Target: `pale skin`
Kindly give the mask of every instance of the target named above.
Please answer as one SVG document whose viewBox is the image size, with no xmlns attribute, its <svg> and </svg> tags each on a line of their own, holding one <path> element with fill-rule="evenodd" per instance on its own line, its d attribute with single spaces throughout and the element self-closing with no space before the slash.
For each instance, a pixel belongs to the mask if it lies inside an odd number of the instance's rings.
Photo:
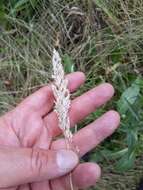
<svg viewBox="0 0 143 190">
<path fill-rule="evenodd" d="M 17 107 L 0 118 L 0 189 L 11 190 L 70 190 L 71 188 L 69 181 L 69 173 L 72 172 L 72 182 L 75 190 L 84 189 L 93 185 L 99 180 L 101 173 L 100 167 L 95 163 L 80 163 L 79 158 L 94 148 L 107 137 L 111 135 L 117 128 L 120 122 L 120 117 L 118 113 L 114 111 L 109 111 L 92 123 L 75 133 L 73 137 L 73 142 L 75 146 L 77 146 L 80 151 L 78 156 L 72 151 L 66 149 L 65 140 L 60 138 L 61 132 L 58 127 L 58 120 L 56 115 L 53 111 L 54 99 L 50 85 L 43 87 L 20 103 Z M 70 118 L 71 126 L 72 127 L 98 108 L 103 105 L 112 98 L 114 91 L 113 87 L 110 84 L 106 83 L 100 85 L 78 97 L 73 100 L 69 114 Z M 76 72 L 67 76 L 69 83 L 69 88 L 71 92 L 77 90 L 79 86 L 83 84 L 85 80 L 84 74 L 80 72 Z M 62 158 L 64 158 L 64 166 L 62 163 Z"/>
</svg>

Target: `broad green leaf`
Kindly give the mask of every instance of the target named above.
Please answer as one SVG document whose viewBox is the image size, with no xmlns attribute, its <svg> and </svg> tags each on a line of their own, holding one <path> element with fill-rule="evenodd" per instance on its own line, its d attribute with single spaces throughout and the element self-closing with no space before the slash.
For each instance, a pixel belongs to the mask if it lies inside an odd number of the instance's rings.
<svg viewBox="0 0 143 190">
<path fill-rule="evenodd" d="M 128 148 L 128 152 L 130 155 L 132 151 L 136 148 L 138 141 L 137 131 L 129 131 L 127 135 L 127 140 Z"/>
<path fill-rule="evenodd" d="M 132 85 L 124 91 L 120 99 L 117 103 L 118 110 L 121 114 L 125 114 L 129 109 L 129 105 L 133 105 L 138 98 L 140 91 L 140 85 L 138 83 L 139 79 L 136 79 Z"/>
<path fill-rule="evenodd" d="M 123 156 L 117 163 L 116 165 L 116 169 L 121 172 L 126 171 L 130 169 L 134 166 L 135 157 L 135 153 L 133 151 L 132 154 L 128 155 L 128 153 Z"/>
</svg>

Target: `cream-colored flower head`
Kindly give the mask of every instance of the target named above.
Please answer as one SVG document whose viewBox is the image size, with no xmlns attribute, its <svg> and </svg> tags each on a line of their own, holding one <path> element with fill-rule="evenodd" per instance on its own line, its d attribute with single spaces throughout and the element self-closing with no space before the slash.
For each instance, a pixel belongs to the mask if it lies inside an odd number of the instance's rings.
<svg viewBox="0 0 143 190">
<path fill-rule="evenodd" d="M 65 76 L 64 70 L 62 65 L 60 56 L 58 52 L 54 49 L 53 52 L 52 64 L 53 66 L 53 73 L 52 77 L 54 80 L 54 84 L 53 82 L 52 89 L 54 94 L 55 100 L 55 110 L 57 114 L 59 123 L 59 127 L 62 131 L 65 137 L 68 141 L 71 141 L 72 139 L 72 134 L 70 130 L 69 112 L 71 102 L 70 99 L 70 93 L 68 89 L 68 82 Z"/>
</svg>

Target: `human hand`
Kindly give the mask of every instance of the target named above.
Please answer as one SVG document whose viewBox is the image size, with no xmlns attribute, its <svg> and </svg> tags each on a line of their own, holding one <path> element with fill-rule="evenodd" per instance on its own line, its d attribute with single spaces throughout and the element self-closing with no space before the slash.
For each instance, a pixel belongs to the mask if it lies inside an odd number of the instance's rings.
<svg viewBox="0 0 143 190">
<path fill-rule="evenodd" d="M 75 189 L 86 188 L 96 183 L 100 176 L 100 167 L 94 163 L 78 163 L 78 158 L 74 152 L 66 150 L 65 142 L 64 139 L 56 139 L 61 133 L 58 127 L 58 120 L 55 112 L 52 111 L 54 99 L 50 85 L 42 88 L 27 98 L 13 110 L 6 114 L 0 118 L 0 189 L 13 190 L 53 190 L 70 190 L 69 177 L 68 173 L 72 170 L 72 179 Z M 80 157 L 98 145 L 102 140 L 111 135 L 118 126 L 120 121 L 120 118 L 117 112 L 113 111 L 109 111 L 92 123 L 77 132 L 73 138 L 74 145 L 78 147 L 80 151 Z M 114 92 L 113 87 L 109 84 L 103 84 L 74 99 L 72 102 L 70 113 L 70 117 L 71 127 L 74 126 L 97 108 L 104 104 L 113 96 Z M 69 88 L 71 92 L 75 91 L 80 85 L 84 83 L 85 78 L 83 73 L 78 72 L 68 75 L 67 77 L 69 81 Z M 64 164 L 63 166 L 62 158 L 63 158 Z"/>
</svg>

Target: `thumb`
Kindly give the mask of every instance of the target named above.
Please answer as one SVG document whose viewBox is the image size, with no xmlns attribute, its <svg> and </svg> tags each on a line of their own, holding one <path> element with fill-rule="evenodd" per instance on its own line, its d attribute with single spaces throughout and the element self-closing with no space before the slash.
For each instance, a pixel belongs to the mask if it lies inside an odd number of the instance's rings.
<svg viewBox="0 0 143 190">
<path fill-rule="evenodd" d="M 59 177 L 68 173 L 78 164 L 78 158 L 76 154 L 72 151 L 68 150 L 60 150 L 56 151 L 48 150 L 48 151 L 41 149 L 19 148 L 0 147 L 0 188 L 6 188 L 11 186 L 15 186 L 19 185 L 33 182 L 37 182 L 45 180 L 47 180 Z"/>
</svg>

